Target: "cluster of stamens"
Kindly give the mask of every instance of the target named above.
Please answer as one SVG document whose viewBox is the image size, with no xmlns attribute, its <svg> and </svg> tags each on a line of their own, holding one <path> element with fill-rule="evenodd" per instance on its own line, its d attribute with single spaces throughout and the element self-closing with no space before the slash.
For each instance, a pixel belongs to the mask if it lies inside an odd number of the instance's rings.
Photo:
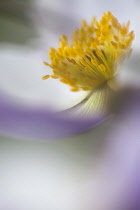
<svg viewBox="0 0 140 210">
<path fill-rule="evenodd" d="M 119 66 L 126 57 L 130 54 L 131 50 L 131 44 L 134 38 L 134 34 L 133 31 L 129 32 L 129 23 L 121 25 L 111 12 L 106 12 L 102 17 L 100 21 L 96 21 L 96 17 L 93 17 L 91 23 L 88 25 L 84 19 L 81 24 L 81 28 L 74 31 L 72 35 L 72 40 L 70 44 L 66 35 L 61 35 L 60 45 L 58 49 L 51 47 L 50 50 L 49 55 L 51 63 L 44 62 L 44 64 L 52 68 L 53 70 L 53 75 L 47 75 L 43 77 L 44 80 L 50 77 L 54 79 L 58 79 L 62 82 L 71 86 L 71 91 L 88 90 L 93 90 L 106 82 L 115 76 L 118 72 Z"/>
</svg>

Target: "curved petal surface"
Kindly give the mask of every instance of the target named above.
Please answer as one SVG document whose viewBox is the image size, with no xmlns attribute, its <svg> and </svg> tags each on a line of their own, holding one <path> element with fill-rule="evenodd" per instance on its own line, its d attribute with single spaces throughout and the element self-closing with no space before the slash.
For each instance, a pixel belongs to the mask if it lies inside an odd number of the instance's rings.
<svg viewBox="0 0 140 210">
<path fill-rule="evenodd" d="M 7 135 L 13 137 L 25 139 L 39 139 L 44 140 L 59 139 L 77 134 L 97 125 L 104 120 L 104 117 L 99 116 L 95 118 L 89 118 L 91 119 L 78 117 L 76 118 L 69 118 L 65 112 L 55 112 L 45 109 L 38 108 L 20 107 L 14 104 L 6 99 L 7 98 L 3 99 L 1 95 L 0 104 L 0 134 L 3 135 Z"/>
</svg>

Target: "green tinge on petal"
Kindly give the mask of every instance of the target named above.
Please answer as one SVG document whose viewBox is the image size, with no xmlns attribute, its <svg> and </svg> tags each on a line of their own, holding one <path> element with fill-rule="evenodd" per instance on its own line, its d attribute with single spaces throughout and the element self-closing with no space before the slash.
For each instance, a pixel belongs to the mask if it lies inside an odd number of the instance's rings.
<svg viewBox="0 0 140 210">
<path fill-rule="evenodd" d="M 108 105 L 110 100 L 109 99 L 111 95 L 112 91 L 112 90 L 107 84 L 101 87 L 96 90 L 92 91 L 79 103 L 70 109 L 66 111 L 70 112 L 69 113 L 71 117 L 76 117 L 93 118 L 97 118 L 102 116 L 106 116 L 108 113 Z"/>
</svg>

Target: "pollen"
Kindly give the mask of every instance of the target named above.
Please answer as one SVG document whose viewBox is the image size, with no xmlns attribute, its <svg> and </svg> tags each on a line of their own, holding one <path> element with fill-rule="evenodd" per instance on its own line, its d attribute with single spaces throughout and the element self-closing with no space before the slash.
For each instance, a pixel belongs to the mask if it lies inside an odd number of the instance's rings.
<svg viewBox="0 0 140 210">
<path fill-rule="evenodd" d="M 85 20 L 82 20 L 80 28 L 75 30 L 72 35 L 70 40 L 66 35 L 62 34 L 59 43 L 59 47 L 56 49 L 50 46 L 49 58 L 50 56 L 50 64 L 44 61 L 43 63 L 51 68 L 53 73 L 52 75 L 47 75 L 42 78 L 44 80 L 50 78 L 57 79 L 61 82 L 70 86 L 72 91 L 76 91 L 83 90 L 85 91 L 94 90 L 117 75 L 119 71 L 120 64 L 129 56 L 132 50 L 131 45 L 134 38 L 134 32 L 129 30 L 130 21 L 125 24 L 120 24 L 116 17 L 115 18 L 111 12 L 107 12 L 102 15 L 101 20 L 97 21 L 96 17 L 92 17 L 92 21 L 88 24 Z"/>
</svg>

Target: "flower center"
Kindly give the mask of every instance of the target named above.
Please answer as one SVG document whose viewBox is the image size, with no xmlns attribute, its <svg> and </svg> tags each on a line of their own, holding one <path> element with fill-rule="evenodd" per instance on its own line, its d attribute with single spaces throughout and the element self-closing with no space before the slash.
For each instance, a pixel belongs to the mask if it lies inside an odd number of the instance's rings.
<svg viewBox="0 0 140 210">
<path fill-rule="evenodd" d="M 44 76 L 43 79 L 51 78 L 58 79 L 62 82 L 71 86 L 71 91 L 88 90 L 93 90 L 115 76 L 118 72 L 120 64 L 130 55 L 131 51 L 131 44 L 134 38 L 134 34 L 133 31 L 129 32 L 129 23 L 121 25 L 111 12 L 106 12 L 102 17 L 100 21 L 96 21 L 96 17 L 93 17 L 91 23 L 88 25 L 84 19 L 81 24 L 81 28 L 74 31 L 72 35 L 72 42 L 70 43 L 66 35 L 61 35 L 60 46 L 58 49 L 50 48 L 49 56 L 51 61 L 51 64 L 44 62 L 45 65 L 50 66 L 53 70 L 53 74 Z"/>
</svg>

